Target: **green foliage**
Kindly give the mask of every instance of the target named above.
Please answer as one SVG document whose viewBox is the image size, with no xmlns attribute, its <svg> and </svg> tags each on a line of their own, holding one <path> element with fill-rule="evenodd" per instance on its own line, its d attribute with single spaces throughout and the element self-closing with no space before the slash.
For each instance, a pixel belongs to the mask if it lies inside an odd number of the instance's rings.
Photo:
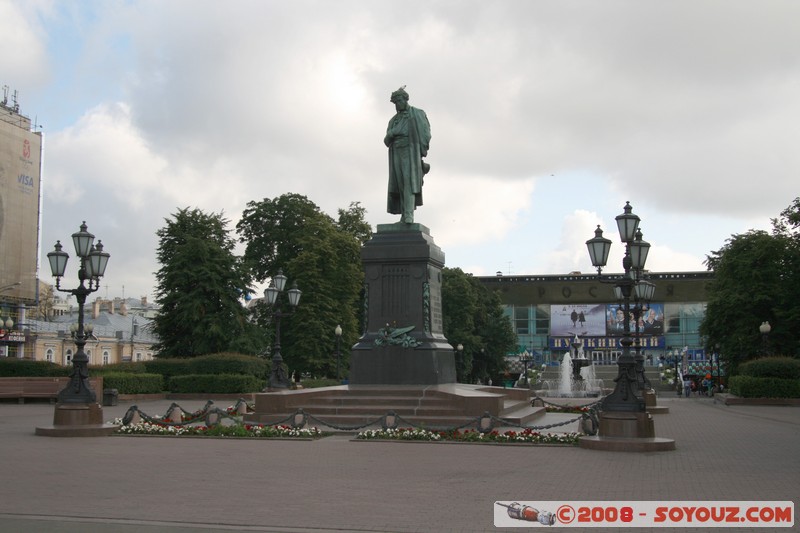
<svg viewBox="0 0 800 533">
<path fill-rule="evenodd" d="M 267 360 L 253 356 L 231 353 L 221 353 L 197 357 L 189 360 L 188 369 L 190 374 L 240 374 L 251 375 L 261 379 L 266 379 L 270 371 L 270 364 Z"/>
<path fill-rule="evenodd" d="M 729 382 L 730 393 L 743 398 L 800 398 L 800 380 L 796 379 L 785 379 L 765 377 L 757 377 L 742 375 L 730 377 Z"/>
<path fill-rule="evenodd" d="M 733 235 L 720 250 L 712 252 L 705 261 L 709 269 L 714 271 L 714 278 L 708 288 L 708 302 L 704 319 L 699 332 L 704 336 L 708 347 L 719 345 L 721 354 L 732 374 L 738 365 L 751 358 L 772 353 L 783 353 L 791 356 L 800 355 L 800 235 L 798 231 L 800 216 L 800 197 L 774 221 L 772 233 L 753 230 L 743 234 Z M 773 327 L 766 340 L 759 334 L 759 325 L 766 320 Z"/>
<path fill-rule="evenodd" d="M 372 229 L 370 224 L 366 220 L 366 209 L 360 205 L 360 202 L 352 202 L 347 210 L 341 209 L 338 210 L 338 216 L 337 227 L 341 230 L 355 237 L 362 246 L 372 238 Z"/>
<path fill-rule="evenodd" d="M 174 393 L 181 393 L 226 394 L 260 392 L 264 386 L 264 382 L 252 375 L 234 374 L 209 375 L 205 374 L 190 374 L 181 376 L 175 376 L 169 379 L 168 384 L 169 390 Z"/>
<path fill-rule="evenodd" d="M 144 362 L 145 368 L 147 373 L 159 374 L 163 376 L 167 383 L 172 376 L 185 375 L 192 373 L 190 367 L 191 360 L 188 358 L 177 358 L 173 359 L 156 359 Z"/>
<path fill-rule="evenodd" d="M 226 219 L 220 214 L 207 214 L 197 209 L 184 208 L 174 214 L 172 219 L 166 219 L 166 226 L 156 232 L 159 239 L 157 257 L 161 267 L 156 273 L 156 297 L 161 309 L 154 321 L 154 331 L 160 340 L 155 346 L 159 357 L 188 357 L 236 349 L 256 354 L 260 349 L 258 331 L 248 320 L 248 312 L 240 302 L 251 281 L 246 268 L 233 252 L 235 240 L 229 236 Z"/>
<path fill-rule="evenodd" d="M 454 346 L 463 345 L 463 352 L 456 354 L 457 377 L 459 382 L 473 383 L 479 379 L 485 382 L 488 377 L 502 372 L 505 366 L 504 355 L 513 351 L 517 343 L 517 338 L 510 321 L 503 311 L 502 304 L 498 296 L 472 277 L 459 269 L 444 268 L 443 272 L 442 291 L 442 305 L 444 333 L 447 338 Z"/>
<path fill-rule="evenodd" d="M 142 374 L 147 372 L 146 367 L 144 362 L 126 362 L 104 365 L 93 365 L 89 366 L 89 372 L 90 376 L 104 376 L 109 374 L 122 373 L 135 373 Z"/>
<path fill-rule="evenodd" d="M 103 385 L 105 389 L 116 389 L 121 394 L 157 394 L 164 391 L 164 379 L 162 375 L 158 374 L 154 374 L 123 372 L 112 372 L 103 374 Z"/>
<path fill-rule="evenodd" d="M 306 389 L 311 388 L 328 387 L 340 385 L 341 383 L 335 379 L 322 378 L 322 379 L 312 379 L 305 379 L 301 381 L 301 386 Z"/>
<path fill-rule="evenodd" d="M 0 358 L 0 377 L 57 377 L 68 376 L 71 371 L 71 367 L 66 367 L 45 361 L 37 361 L 24 359 L 8 358 Z"/>
<path fill-rule="evenodd" d="M 796 379 L 800 379 L 800 359 L 796 359 L 787 357 L 765 357 L 747 361 L 739 366 L 738 371 L 740 375 L 763 378 Z"/>
<path fill-rule="evenodd" d="M 289 287 L 294 281 L 302 292 L 300 303 L 290 317 L 281 318 L 281 353 L 290 369 L 317 375 L 334 375 L 336 366 L 334 354 L 336 343 L 334 331 L 337 325 L 341 325 L 343 332 L 341 343 L 343 347 L 351 346 L 359 336 L 360 296 L 363 277 L 360 258 L 360 240 L 363 236 L 363 209 L 356 204 L 347 211 L 341 228 L 306 197 L 295 194 L 286 194 L 275 199 L 249 203 L 237 227 L 241 242 L 246 244 L 244 258 L 258 282 L 263 282 L 282 271 L 289 279 Z M 272 339 L 275 329 L 273 311 L 262 302 L 257 305 L 254 313 L 256 320 Z M 279 298 L 280 311 L 285 314 L 291 313 L 284 293 Z M 342 367 L 347 368 L 347 349 L 343 349 Z"/>
</svg>

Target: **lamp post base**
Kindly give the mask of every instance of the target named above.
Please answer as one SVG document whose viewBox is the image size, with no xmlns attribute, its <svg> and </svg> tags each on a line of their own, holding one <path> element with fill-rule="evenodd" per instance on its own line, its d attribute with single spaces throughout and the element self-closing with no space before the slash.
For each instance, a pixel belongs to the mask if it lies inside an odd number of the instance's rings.
<svg viewBox="0 0 800 533">
<path fill-rule="evenodd" d="M 83 437 L 106 436 L 111 435 L 119 426 L 103 422 L 102 407 L 96 403 L 58 403 L 55 408 L 53 426 L 36 427 L 35 434 L 41 436 L 64 437 Z"/>
</svg>

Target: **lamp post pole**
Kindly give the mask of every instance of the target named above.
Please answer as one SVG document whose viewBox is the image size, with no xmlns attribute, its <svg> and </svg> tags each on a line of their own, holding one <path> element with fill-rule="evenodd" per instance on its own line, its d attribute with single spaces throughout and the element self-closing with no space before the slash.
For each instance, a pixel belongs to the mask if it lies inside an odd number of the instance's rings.
<svg viewBox="0 0 800 533">
<path fill-rule="evenodd" d="M 523 383 L 527 386 L 529 385 L 528 374 L 528 365 L 532 359 L 531 354 L 526 350 L 520 355 L 520 360 L 523 364 L 524 368 L 523 372 L 524 378 Z"/>
<path fill-rule="evenodd" d="M 762 336 L 762 347 L 763 355 L 765 356 L 769 355 L 768 344 L 768 336 L 771 330 L 771 326 L 768 321 L 764 321 L 759 327 L 759 330 Z"/>
<path fill-rule="evenodd" d="M 624 276 L 605 281 L 602 277 L 602 268 L 606 265 L 612 241 L 603 237 L 599 224 L 594 237 L 586 242 L 593 266 L 598 269 L 598 277 L 602 283 L 615 283 L 615 291 L 622 301 L 624 310 L 623 337 L 620 341 L 622 348 L 622 354 L 618 359 L 618 374 L 614 391 L 603 399 L 602 406 L 603 411 L 622 411 L 645 412 L 645 401 L 639 393 L 640 389 L 637 376 L 637 364 L 631 352 L 632 340 L 630 327 L 631 303 L 638 274 L 643 271 L 650 244 L 643 240 L 638 227 L 640 218 L 632 212 L 632 208 L 627 201 L 623 213 L 616 217 L 620 238 L 625 245 L 625 254 L 623 260 Z"/>
<path fill-rule="evenodd" d="M 289 378 L 285 369 L 281 352 L 281 339 L 280 326 L 281 318 L 290 316 L 295 312 L 291 311 L 287 312 L 281 310 L 281 303 L 279 297 L 283 290 L 288 278 L 279 270 L 277 275 L 272 280 L 269 286 L 265 291 L 265 297 L 269 306 L 272 308 L 272 316 L 275 321 L 275 327 L 276 333 L 274 342 L 270 376 L 268 382 L 268 389 L 286 389 L 290 387 Z M 293 309 L 298 305 L 301 293 L 297 287 L 295 282 L 292 287 L 287 292 L 290 306 Z"/>
<path fill-rule="evenodd" d="M 457 379 L 457 381 L 463 383 L 464 378 L 465 378 L 463 370 L 463 352 L 464 348 L 463 344 L 459 343 L 456 347 L 457 369 L 457 375 L 458 377 L 458 371 L 461 370 L 462 375 L 460 380 Z"/>
<path fill-rule="evenodd" d="M 74 289 L 61 289 L 60 280 L 64 274 L 69 254 L 63 251 L 59 240 L 55 245 L 55 249 L 47 254 L 53 276 L 56 277 L 56 290 L 74 295 L 78 304 L 78 322 L 75 337 L 76 352 L 72 359 L 73 368 L 68 385 L 58 393 L 58 403 L 96 403 L 96 394 L 89 384 L 88 375 L 88 358 L 84 350 L 88 336 L 84 321 L 84 306 L 88 295 L 98 290 L 101 280 L 111 254 L 104 252 L 101 240 L 94 244 L 94 235 L 89 233 L 85 221 L 78 232 L 71 235 L 80 263 L 78 274 L 79 286 Z"/>
<path fill-rule="evenodd" d="M 337 344 L 337 381 L 341 384 L 340 366 L 341 354 L 340 346 L 340 342 L 342 334 L 342 329 L 340 325 L 337 325 L 335 329 L 335 333 Z"/>
</svg>

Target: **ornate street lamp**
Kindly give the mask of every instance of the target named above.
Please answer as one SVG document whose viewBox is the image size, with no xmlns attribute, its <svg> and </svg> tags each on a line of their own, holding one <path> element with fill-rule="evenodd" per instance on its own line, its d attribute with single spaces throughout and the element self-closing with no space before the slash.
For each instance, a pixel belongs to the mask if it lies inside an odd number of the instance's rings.
<svg viewBox="0 0 800 533">
<path fill-rule="evenodd" d="M 69 254 L 63 251 L 59 240 L 55 245 L 55 249 L 47 254 L 53 276 L 56 277 L 56 290 L 69 293 L 76 297 L 78 305 L 78 322 L 74 334 L 75 344 L 77 349 L 72 359 L 73 368 L 68 385 L 58 395 L 58 404 L 96 404 L 96 394 L 89 384 L 88 375 L 88 357 L 83 349 L 90 334 L 84 323 L 84 305 L 89 294 L 98 290 L 100 286 L 100 279 L 104 274 L 110 255 L 104 251 L 101 240 L 94 244 L 95 236 L 87 231 L 85 220 L 80 227 L 80 231 L 72 234 L 73 243 L 80 262 L 78 274 L 79 286 L 74 289 L 62 289 L 59 282 L 65 271 Z"/>
<path fill-rule="evenodd" d="M 641 333 L 639 329 L 640 319 L 643 318 L 643 312 L 644 304 L 649 304 L 655 292 L 655 285 L 647 280 L 637 280 L 634 286 L 634 292 L 635 308 L 634 312 L 635 324 L 636 352 L 634 357 L 636 364 L 637 382 L 640 390 L 650 390 L 652 387 L 645 373 L 644 365 L 645 359 L 641 345 Z M 637 230 L 637 238 L 641 242 L 641 232 Z"/>
<path fill-rule="evenodd" d="M 460 383 L 465 377 L 463 374 L 463 352 L 464 348 L 463 344 L 459 343 L 455 349 L 455 353 L 457 364 L 457 374 L 460 369 L 462 374 Z"/>
<path fill-rule="evenodd" d="M 532 359 L 532 355 L 526 349 L 519 357 L 519 361 L 523 363 L 524 367 L 524 379 L 523 381 L 526 386 L 529 384 L 528 375 L 528 366 Z"/>
<path fill-rule="evenodd" d="M 615 293 L 623 302 L 625 320 L 623 322 L 622 354 L 617 361 L 619 369 L 614 391 L 603 399 L 602 406 L 603 411 L 622 411 L 645 412 L 645 401 L 641 395 L 637 375 L 637 363 L 631 352 L 632 341 L 630 328 L 631 300 L 635 295 L 634 291 L 643 271 L 650 246 L 646 241 L 642 240 L 642 234 L 638 227 L 641 218 L 632 213 L 630 202 L 626 202 L 623 213 L 615 217 L 621 241 L 625 244 L 625 254 L 623 260 L 624 275 L 620 278 L 602 279 L 602 268 L 606 265 L 612 241 L 603 237 L 599 224 L 594 237 L 586 242 L 592 265 L 596 268 L 601 282 L 615 284 Z"/>
<path fill-rule="evenodd" d="M 340 344 L 341 337 L 343 332 L 341 326 L 337 325 L 334 332 L 336 337 L 337 345 L 337 379 L 338 383 L 341 383 L 340 366 L 341 355 Z"/>
<path fill-rule="evenodd" d="M 768 321 L 764 321 L 759 327 L 759 330 L 762 336 L 762 341 L 763 345 L 762 349 L 763 351 L 763 355 L 765 356 L 769 355 L 768 344 L 768 336 L 771 330 L 771 326 Z"/>
<path fill-rule="evenodd" d="M 277 275 L 272 279 L 269 286 L 265 291 L 265 298 L 272 311 L 272 316 L 275 321 L 276 334 L 273 348 L 272 365 L 270 376 L 268 382 L 268 388 L 273 389 L 288 389 L 290 386 L 290 381 L 283 363 L 283 359 L 281 353 L 281 341 L 280 326 L 281 318 L 291 316 L 295 311 L 285 312 L 281 310 L 281 302 L 279 297 L 285 286 L 288 278 L 279 270 Z M 301 292 L 297 287 L 295 282 L 287 292 L 289 303 L 292 310 L 298 305 L 301 294 Z"/>
</svg>

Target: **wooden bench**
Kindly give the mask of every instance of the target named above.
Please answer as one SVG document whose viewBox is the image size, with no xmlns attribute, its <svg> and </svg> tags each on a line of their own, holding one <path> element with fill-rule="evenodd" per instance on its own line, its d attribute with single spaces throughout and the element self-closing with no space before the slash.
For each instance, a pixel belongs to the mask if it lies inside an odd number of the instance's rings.
<svg viewBox="0 0 800 533">
<path fill-rule="evenodd" d="M 61 390 L 65 388 L 69 382 L 69 377 L 6 377 L 0 379 L 0 398 L 16 398 L 21 405 L 25 399 L 49 399 L 53 404 L 57 400 L 58 394 Z M 90 385 L 98 397 L 98 401 L 102 401 L 103 387 L 103 377 L 89 377 Z"/>
</svg>

